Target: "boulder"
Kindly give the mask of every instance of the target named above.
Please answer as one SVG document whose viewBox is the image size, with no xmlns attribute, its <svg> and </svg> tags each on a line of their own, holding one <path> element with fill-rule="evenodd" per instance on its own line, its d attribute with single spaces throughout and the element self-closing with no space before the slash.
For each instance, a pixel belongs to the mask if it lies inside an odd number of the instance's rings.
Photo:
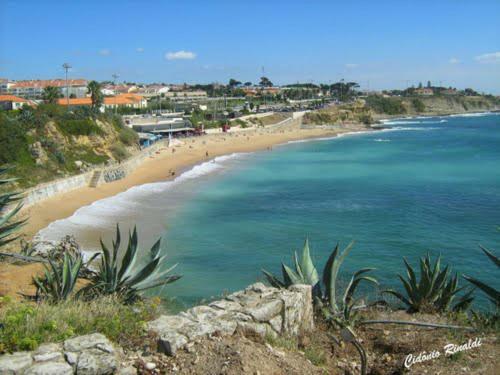
<svg viewBox="0 0 500 375">
<path fill-rule="evenodd" d="M 108 353 L 96 348 L 97 349 L 85 349 L 80 355 L 76 367 L 76 371 L 78 375 L 96 375 L 113 374 L 117 370 L 118 366 L 118 362 L 114 355 Z"/>
<path fill-rule="evenodd" d="M 79 352 L 85 349 L 89 349 L 94 347 L 100 344 L 107 344 L 111 345 L 108 339 L 103 335 L 99 333 L 96 333 L 87 335 L 80 336 L 66 340 L 64 343 L 64 350 L 71 352 Z"/>
<path fill-rule="evenodd" d="M 46 362 L 42 363 L 38 363 L 32 366 L 23 373 L 26 375 L 69 375 L 73 374 L 73 369 L 68 363 L 64 362 Z"/>
<path fill-rule="evenodd" d="M 21 374 L 27 368 L 32 364 L 33 360 L 30 352 L 18 352 L 11 354 L 5 354 L 0 356 L 0 374 L 11 375 L 17 374 Z"/>
</svg>

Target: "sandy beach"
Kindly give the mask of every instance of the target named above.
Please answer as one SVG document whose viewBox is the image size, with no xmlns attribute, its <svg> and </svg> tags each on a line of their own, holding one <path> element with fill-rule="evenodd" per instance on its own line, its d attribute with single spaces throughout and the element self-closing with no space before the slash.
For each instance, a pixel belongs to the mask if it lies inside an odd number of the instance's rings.
<svg viewBox="0 0 500 375">
<path fill-rule="evenodd" d="M 197 164 L 218 156 L 239 152 L 267 151 L 272 152 L 272 146 L 285 143 L 289 141 L 325 137 L 333 137 L 342 133 L 362 131 L 366 131 L 366 127 L 362 125 L 348 125 L 341 129 L 301 129 L 297 126 L 284 128 L 260 128 L 252 130 L 230 133 L 222 133 L 182 139 L 182 144 L 173 148 L 163 148 L 144 162 L 138 168 L 121 180 L 101 185 L 95 188 L 86 187 L 73 190 L 69 192 L 57 195 L 26 208 L 22 210 L 22 214 L 29 217 L 27 224 L 22 228 L 21 237 L 29 241 L 40 230 L 46 227 L 53 221 L 69 217 L 78 209 L 101 199 L 115 195 L 137 185 L 173 179 L 184 171 Z M 7 263 L 1 263 L 0 268 L 0 295 L 9 295 L 19 298 L 18 292 L 30 293 L 34 291 L 31 281 L 32 276 L 43 269 L 42 264 L 34 264 L 26 266 Z"/>
<path fill-rule="evenodd" d="M 22 231 L 22 236 L 26 239 L 30 239 L 39 231 L 54 221 L 71 216 L 78 208 L 88 205 L 95 201 L 118 194 L 134 186 L 152 182 L 164 181 L 174 178 L 190 167 L 204 161 L 223 155 L 239 152 L 249 152 L 263 150 L 267 150 L 274 145 L 285 143 L 294 140 L 331 136 L 342 133 L 366 130 L 363 125 L 349 125 L 342 129 L 331 130 L 319 129 L 311 129 L 305 130 L 298 127 L 289 127 L 282 129 L 262 128 L 239 132 L 214 134 L 182 139 L 182 144 L 173 148 L 162 148 L 156 153 L 123 179 L 114 182 L 101 185 L 96 188 L 84 187 L 49 198 L 23 210 L 24 215 L 29 216 L 29 221 Z"/>
</svg>

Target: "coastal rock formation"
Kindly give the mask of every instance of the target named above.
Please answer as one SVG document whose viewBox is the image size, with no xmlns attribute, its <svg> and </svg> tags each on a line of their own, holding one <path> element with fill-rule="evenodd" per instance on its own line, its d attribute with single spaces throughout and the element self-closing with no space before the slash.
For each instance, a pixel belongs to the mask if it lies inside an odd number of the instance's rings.
<svg viewBox="0 0 500 375">
<path fill-rule="evenodd" d="M 174 355 L 178 349 L 184 347 L 194 340 L 210 335 L 231 335 L 238 331 L 242 333 L 264 337 L 268 335 L 272 336 L 283 335 L 291 336 L 310 331 L 314 328 L 312 305 L 312 296 L 311 287 L 306 285 L 295 285 L 286 290 L 268 287 L 261 283 L 256 283 L 241 291 L 233 293 L 222 300 L 215 301 L 206 306 L 198 306 L 176 315 L 164 315 L 149 323 L 149 330 L 158 336 L 158 350 L 169 355 Z"/>
</svg>

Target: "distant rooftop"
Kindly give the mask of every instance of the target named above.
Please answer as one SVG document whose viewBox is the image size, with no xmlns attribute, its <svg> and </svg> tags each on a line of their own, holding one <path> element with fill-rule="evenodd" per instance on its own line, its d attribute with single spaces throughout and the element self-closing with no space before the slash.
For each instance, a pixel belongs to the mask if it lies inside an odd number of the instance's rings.
<svg viewBox="0 0 500 375">
<path fill-rule="evenodd" d="M 66 79 L 54 79 L 50 80 L 31 80 L 13 81 L 11 88 L 31 87 L 44 88 L 49 86 L 60 87 L 66 87 Z M 67 86 L 86 86 L 88 81 L 84 79 L 68 79 Z"/>
</svg>

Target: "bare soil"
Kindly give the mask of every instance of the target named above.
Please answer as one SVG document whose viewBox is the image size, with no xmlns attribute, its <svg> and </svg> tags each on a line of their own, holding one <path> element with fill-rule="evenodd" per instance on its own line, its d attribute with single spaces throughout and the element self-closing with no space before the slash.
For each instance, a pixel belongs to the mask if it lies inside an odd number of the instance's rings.
<svg viewBox="0 0 500 375">
<path fill-rule="evenodd" d="M 332 337 L 340 338 L 339 332 L 320 321 L 309 335 L 296 339 L 267 340 L 257 337 L 246 337 L 240 334 L 229 337 L 209 337 L 195 343 L 190 347 L 177 353 L 176 357 L 169 357 L 159 354 L 153 354 L 153 349 L 128 354 L 129 358 L 141 374 L 250 374 L 254 375 L 263 374 L 360 374 L 360 361 L 359 354 L 353 346 L 342 342 L 338 345 Z M 368 374 L 374 375 L 391 374 L 472 374 L 491 375 L 498 374 L 500 351 L 497 332 L 470 332 L 444 329 L 422 328 L 411 326 L 381 325 L 366 325 L 356 329 L 357 336 L 368 354 Z M 376 310 L 365 313 L 363 318 L 420 321 L 439 323 L 449 323 L 446 318 L 433 315 L 410 315 L 403 311 Z M 452 343 L 459 345 L 477 337 L 481 338 L 481 346 L 452 356 L 445 355 L 444 345 Z M 408 370 L 404 365 L 405 357 L 410 354 L 417 355 L 424 351 L 428 353 L 435 350 L 440 351 L 442 355 L 437 359 L 415 364 Z M 155 363 L 155 369 L 147 370 L 146 363 Z"/>
</svg>

